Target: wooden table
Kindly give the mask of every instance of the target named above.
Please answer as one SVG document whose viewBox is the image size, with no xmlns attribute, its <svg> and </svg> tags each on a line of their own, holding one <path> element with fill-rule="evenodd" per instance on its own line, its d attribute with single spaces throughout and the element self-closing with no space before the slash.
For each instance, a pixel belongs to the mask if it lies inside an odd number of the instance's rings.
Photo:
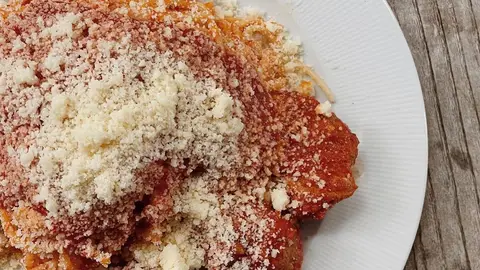
<svg viewBox="0 0 480 270">
<path fill-rule="evenodd" d="M 388 0 L 398 19 L 413 53 L 424 92 L 427 112 L 429 137 L 430 161 L 425 205 L 420 226 L 413 249 L 405 269 L 430 269 L 475 270 L 480 269 L 480 120 L 480 0 Z"/>
</svg>

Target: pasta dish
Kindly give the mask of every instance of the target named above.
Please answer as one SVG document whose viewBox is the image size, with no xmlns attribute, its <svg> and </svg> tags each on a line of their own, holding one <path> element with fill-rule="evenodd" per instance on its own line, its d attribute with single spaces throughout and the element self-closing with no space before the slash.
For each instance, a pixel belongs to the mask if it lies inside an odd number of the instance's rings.
<svg viewBox="0 0 480 270">
<path fill-rule="evenodd" d="M 234 1 L 160 0 L 9 0 L 0 3 L 0 269 L 164 269 L 301 269 L 303 258 L 300 224 L 306 220 L 322 220 L 329 209 L 342 200 L 352 196 L 357 188 L 352 171 L 358 152 L 358 138 L 330 109 L 335 97 L 322 79 L 303 62 L 301 43 L 289 35 L 284 27 L 255 10 L 239 8 Z M 315 98 L 315 88 L 322 90 L 326 99 L 322 104 Z"/>
</svg>

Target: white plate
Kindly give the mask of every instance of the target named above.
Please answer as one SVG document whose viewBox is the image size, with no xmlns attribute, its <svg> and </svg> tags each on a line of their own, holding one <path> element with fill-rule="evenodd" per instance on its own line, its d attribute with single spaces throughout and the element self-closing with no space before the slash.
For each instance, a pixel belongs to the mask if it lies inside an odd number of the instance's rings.
<svg viewBox="0 0 480 270">
<path fill-rule="evenodd" d="M 313 65 L 335 92 L 338 102 L 335 106 L 335 111 L 359 136 L 361 142 L 359 159 L 364 169 L 364 174 L 358 181 L 359 188 L 354 197 L 339 204 L 329 213 L 321 225 L 309 224 L 304 228 L 305 246 L 305 256 L 304 269 L 369 269 L 403 269 L 414 239 L 421 214 L 425 191 L 428 154 L 425 111 L 421 89 L 412 57 L 400 28 L 391 11 L 383 0 L 239 0 L 240 4 L 259 8 L 268 12 L 267 14 L 285 25 L 304 42 L 307 54 L 306 62 Z"/>
</svg>

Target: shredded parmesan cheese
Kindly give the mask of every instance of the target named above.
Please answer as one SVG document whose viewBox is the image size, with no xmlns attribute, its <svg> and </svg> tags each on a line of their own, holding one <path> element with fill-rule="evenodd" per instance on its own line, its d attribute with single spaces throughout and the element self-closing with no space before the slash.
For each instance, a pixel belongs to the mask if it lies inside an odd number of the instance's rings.
<svg viewBox="0 0 480 270">
<path fill-rule="evenodd" d="M 290 199 L 288 195 L 286 190 L 283 188 L 276 188 L 278 189 L 274 189 L 271 193 L 272 204 L 274 209 L 278 211 L 282 211 L 286 209 L 286 206 L 290 203 Z"/>
<path fill-rule="evenodd" d="M 243 130 L 243 122 L 234 115 L 235 103 L 231 96 L 210 79 L 199 81 L 184 63 L 174 61 L 173 53 L 168 51 L 163 54 L 156 54 L 156 44 L 150 43 L 142 49 L 133 49 L 128 35 L 119 43 L 101 40 L 73 53 L 73 33 L 76 28 L 86 24 L 79 14 L 68 13 L 49 28 L 43 29 L 42 34 L 55 40 L 55 44 L 43 62 L 43 66 L 51 72 L 58 72 L 62 63 L 66 80 L 61 87 L 59 79 L 45 86 L 53 90 L 26 110 L 24 114 L 34 114 L 41 103 L 46 103 L 40 112 L 43 125 L 35 135 L 36 152 L 31 151 L 21 155 L 21 163 L 27 168 L 36 157 L 39 165 L 30 176 L 30 180 L 37 184 L 42 192 L 36 196 L 37 202 L 44 202 L 50 215 L 58 215 L 59 205 L 63 204 L 70 214 L 89 210 L 98 200 L 110 204 L 135 189 L 134 172 L 152 161 L 170 159 L 175 165 L 188 156 L 192 161 L 201 160 L 208 166 L 228 169 L 238 161 L 236 138 Z M 7 65 L 17 66 L 16 71 L 3 78 L 10 87 L 24 89 L 23 84 L 34 85 L 38 80 L 33 69 L 38 68 L 37 63 L 7 59 Z M 91 53 L 96 53 L 97 61 L 94 68 L 83 65 Z M 90 52 L 88 48 L 96 46 L 99 50 Z M 110 57 L 112 52 L 119 53 L 117 58 Z M 83 72 L 75 71 L 84 66 Z M 142 76 L 142 81 L 138 81 L 138 76 Z M 59 181 L 50 181 L 53 177 Z"/>
<path fill-rule="evenodd" d="M 161 264 L 163 270 L 188 270 L 189 268 L 186 264 L 184 259 L 183 259 L 177 246 L 173 245 L 167 245 L 163 250 L 161 254 L 160 255 L 160 266 Z"/>
<path fill-rule="evenodd" d="M 332 115 L 332 105 L 329 101 L 325 101 L 325 102 L 318 105 L 316 109 L 316 113 L 319 114 L 324 115 L 328 117 L 331 117 Z"/>
</svg>

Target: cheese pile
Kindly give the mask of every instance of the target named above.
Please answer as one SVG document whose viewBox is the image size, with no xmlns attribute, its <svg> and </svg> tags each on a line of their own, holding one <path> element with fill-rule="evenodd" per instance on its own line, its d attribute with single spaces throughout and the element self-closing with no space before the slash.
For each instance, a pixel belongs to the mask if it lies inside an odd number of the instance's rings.
<svg viewBox="0 0 480 270">
<path fill-rule="evenodd" d="M 243 129 L 240 110 L 234 99 L 211 79 L 198 80 L 184 62 L 175 60 L 172 50 L 159 54 L 158 44 L 151 42 L 140 48 L 132 45 L 130 36 L 126 35 L 120 42 L 93 39 L 84 44 L 75 43 L 75 36 L 85 29 L 96 31 L 95 23 L 83 19 L 81 14 L 68 13 L 57 18 L 57 22 L 48 27 L 40 18 L 38 24 L 43 28 L 38 37 L 25 42 L 43 42 L 49 38 L 53 43 L 45 58 L 35 62 L 12 57 L 0 59 L 0 89 L 11 89 L 10 102 L 18 101 L 24 96 L 31 96 L 18 110 L 19 116 L 25 118 L 39 114 L 42 124 L 38 131 L 31 134 L 32 144 L 8 151 L 30 172 L 29 180 L 38 186 L 39 193 L 34 198 L 36 202 L 44 204 L 49 214 L 55 216 L 65 209 L 70 215 L 90 210 L 92 206 L 99 201 L 109 204 L 136 189 L 135 172 L 151 162 L 168 159 L 173 166 L 181 166 L 184 159 L 225 170 L 229 170 L 239 162 L 237 138 Z M 38 69 L 48 72 L 51 76 L 39 86 Z M 19 38 L 12 50 L 17 52 L 26 46 Z M 93 66 L 88 62 L 92 57 L 96 60 Z M 167 28 L 164 35 L 169 35 Z"/>
</svg>

